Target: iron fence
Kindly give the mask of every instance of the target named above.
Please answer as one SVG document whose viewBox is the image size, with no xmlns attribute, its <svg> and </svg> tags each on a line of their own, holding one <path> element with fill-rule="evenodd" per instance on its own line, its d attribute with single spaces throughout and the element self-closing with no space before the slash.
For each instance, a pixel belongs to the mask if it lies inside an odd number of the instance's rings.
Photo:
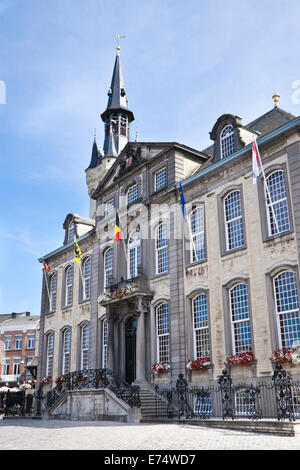
<svg viewBox="0 0 300 470">
<path fill-rule="evenodd" d="M 249 420 L 268 419 L 288 420 L 293 421 L 300 417 L 300 382 L 293 382 L 281 365 L 277 365 L 273 375 L 269 380 L 260 381 L 255 384 L 240 383 L 234 385 L 228 371 L 224 370 L 218 380 L 217 384 L 200 387 L 196 386 L 189 387 L 182 374 L 180 374 L 175 387 L 163 388 L 159 386 L 155 387 L 156 394 L 155 405 L 156 418 L 162 418 L 209 419 L 213 418 L 220 419 L 245 419 Z"/>
</svg>

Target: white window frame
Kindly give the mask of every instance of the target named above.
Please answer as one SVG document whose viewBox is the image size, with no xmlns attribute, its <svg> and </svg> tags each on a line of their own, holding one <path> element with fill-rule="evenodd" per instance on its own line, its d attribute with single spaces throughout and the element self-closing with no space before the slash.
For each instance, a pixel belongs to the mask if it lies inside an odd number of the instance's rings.
<svg viewBox="0 0 300 470">
<path fill-rule="evenodd" d="M 103 258 L 103 274 L 104 292 L 109 285 L 109 277 L 113 275 L 113 250 L 111 246 L 104 251 Z"/>
<path fill-rule="evenodd" d="M 208 300 L 207 294 L 203 292 L 193 297 L 192 302 L 192 309 L 193 331 L 194 359 L 199 359 L 205 357 L 210 357 L 210 348 L 209 325 Z M 206 321 L 202 322 L 202 326 L 197 326 L 197 308 L 200 314 L 201 307 L 205 304 L 202 301 L 200 304 L 200 308 L 196 305 L 199 298 L 205 299 L 206 310 L 205 313 L 206 317 Z"/>
<path fill-rule="evenodd" d="M 286 177 L 285 170 L 281 169 L 279 170 L 275 170 L 266 177 L 266 181 L 268 186 L 269 191 L 264 187 L 265 194 L 265 198 L 267 217 L 268 232 L 269 236 L 273 236 L 290 230 L 291 226 L 290 219 L 288 199 Z M 271 193 L 270 188 L 269 181 L 276 173 L 282 175 L 282 181 L 284 184 L 283 190 L 285 194 L 281 197 L 275 201 L 272 200 L 272 204 L 271 204 L 268 192 Z M 277 231 L 277 227 L 276 223 L 274 219 L 273 210 L 276 217 L 276 206 L 282 205 L 283 203 L 285 206 L 287 216 L 288 228 L 281 230 Z"/>
<path fill-rule="evenodd" d="M 157 362 L 165 362 L 169 363 L 170 359 L 169 340 L 169 303 L 162 303 L 156 307 L 156 329 L 157 351 Z M 167 313 L 167 328 L 164 324 L 164 318 Z"/>
<path fill-rule="evenodd" d="M 275 304 L 276 319 L 278 338 L 279 344 L 279 348 L 282 349 L 288 348 L 294 346 L 286 344 L 288 339 L 283 337 L 282 331 L 284 326 L 281 323 L 281 318 L 288 314 L 295 318 L 300 318 L 299 301 L 299 295 L 297 282 L 297 278 L 295 272 L 291 270 L 283 270 L 273 278 L 273 288 Z M 277 289 L 276 284 L 277 279 L 285 273 L 292 274 L 296 291 L 297 297 L 298 308 L 295 308 L 286 310 L 282 310 L 282 311 L 278 309 L 280 299 L 277 293 Z M 300 342 L 300 331 L 298 334 L 298 338 L 296 341 Z M 286 288 L 285 292 L 288 290 Z"/>
<path fill-rule="evenodd" d="M 226 251 L 231 251 L 237 249 L 243 248 L 245 245 L 245 238 L 244 229 L 243 216 L 242 195 L 240 190 L 234 190 L 229 192 L 223 200 L 224 219 L 225 227 L 226 249 Z M 239 216 L 228 219 L 227 202 L 230 196 L 236 193 L 239 194 L 240 214 Z M 230 246 L 230 242 L 232 245 L 234 241 L 234 237 L 232 237 L 232 233 L 229 229 L 237 220 L 241 220 L 242 234 L 242 242 L 237 246 Z M 230 232 L 231 234 L 231 240 L 229 237 Z"/>
<path fill-rule="evenodd" d="M 20 375 L 21 359 L 19 358 L 14 358 L 13 365 L 13 375 Z"/>
<path fill-rule="evenodd" d="M 6 358 L 3 361 L 2 371 L 2 375 L 9 375 L 10 359 Z"/>
<path fill-rule="evenodd" d="M 53 273 L 50 278 L 50 286 L 49 291 L 50 289 L 50 298 L 49 311 L 50 313 L 55 311 L 56 309 L 56 301 L 57 283 L 57 274 L 55 273 Z"/>
<path fill-rule="evenodd" d="M 23 341 L 21 340 L 23 340 L 22 335 L 16 335 L 15 338 L 15 350 L 22 350 L 22 345 Z"/>
<path fill-rule="evenodd" d="M 234 127 L 231 125 L 226 125 L 222 130 L 220 134 L 220 147 L 221 159 L 225 158 L 231 155 L 235 152 L 235 144 Z M 230 133 L 224 132 L 231 128 L 231 132 Z"/>
<path fill-rule="evenodd" d="M 46 361 L 46 376 L 52 376 L 53 372 L 53 367 L 54 347 L 54 335 L 55 334 L 51 333 L 47 335 L 47 342 Z"/>
<path fill-rule="evenodd" d="M 89 324 L 86 324 L 81 327 L 81 340 L 80 345 L 81 349 L 80 354 L 80 366 L 81 370 L 85 370 L 88 369 L 88 365 L 89 347 Z"/>
<path fill-rule="evenodd" d="M 5 336 L 5 350 L 11 350 L 12 342 L 12 337 L 10 336 Z M 7 347 L 8 346 L 10 347 Z"/>
<path fill-rule="evenodd" d="M 229 297 L 230 317 L 231 325 L 232 347 L 232 354 L 234 355 L 240 353 L 244 353 L 253 351 L 253 339 L 251 323 L 250 314 L 249 301 L 249 297 L 248 286 L 246 282 L 239 282 L 232 286 L 229 290 Z M 239 286 L 245 286 L 247 295 L 247 317 L 237 320 L 234 319 L 234 300 L 233 291 Z M 251 337 L 251 343 L 243 347 L 237 344 L 237 340 L 235 332 L 236 325 L 244 324 L 242 323 L 249 325 Z"/>
<path fill-rule="evenodd" d="M 105 214 L 105 218 L 109 218 L 113 216 L 114 214 L 114 208 L 115 210 L 114 203 L 114 199 L 112 199 L 107 202 L 106 201 Z"/>
<path fill-rule="evenodd" d="M 128 242 L 128 246 L 127 250 L 128 260 L 127 275 L 128 279 L 131 279 L 137 277 L 138 273 L 138 266 L 141 262 L 141 237 L 139 233 L 140 232 L 135 232 L 129 237 Z"/>
<path fill-rule="evenodd" d="M 71 346 L 71 330 L 70 328 L 66 328 L 63 332 L 62 351 L 63 351 L 62 366 L 62 374 L 65 374 L 70 372 L 70 366 Z"/>
<path fill-rule="evenodd" d="M 29 334 L 27 337 L 27 349 L 34 349 L 35 345 L 35 335 L 33 334 Z"/>
<path fill-rule="evenodd" d="M 190 217 L 190 262 L 193 263 L 197 262 L 202 261 L 206 258 L 205 235 L 205 228 L 204 209 L 204 205 L 197 207 L 193 209 L 189 217 Z M 200 223 L 193 224 L 193 216 L 196 212 L 200 212 Z M 200 225 L 200 229 L 196 230 L 194 228 L 198 229 L 198 225 Z M 202 248 L 198 249 L 198 245 Z M 198 250 L 200 255 L 198 258 Z"/>
<path fill-rule="evenodd" d="M 84 283 L 83 294 L 82 296 L 83 300 L 88 300 L 90 299 L 91 289 L 91 258 L 89 257 L 83 261 L 83 271 L 82 269 L 83 275 L 83 279 Z"/>
<path fill-rule="evenodd" d="M 163 222 L 157 226 L 155 233 L 155 242 L 156 272 L 157 275 L 167 273 L 169 268 L 168 267 L 168 230 L 167 223 Z M 160 246 L 160 237 L 159 233 L 161 229 L 163 234 L 165 233 L 165 237 L 161 237 L 162 241 L 166 240 L 164 244 Z"/>
<path fill-rule="evenodd" d="M 68 266 L 65 270 L 65 307 L 69 307 L 72 305 L 73 295 L 73 266 Z"/>
<path fill-rule="evenodd" d="M 167 186 L 167 171 L 165 167 L 155 172 L 154 177 L 154 190 L 157 191 Z"/>
<path fill-rule="evenodd" d="M 69 222 L 68 227 L 68 235 L 67 239 L 68 243 L 74 242 L 75 228 L 74 220 L 73 220 Z"/>
</svg>

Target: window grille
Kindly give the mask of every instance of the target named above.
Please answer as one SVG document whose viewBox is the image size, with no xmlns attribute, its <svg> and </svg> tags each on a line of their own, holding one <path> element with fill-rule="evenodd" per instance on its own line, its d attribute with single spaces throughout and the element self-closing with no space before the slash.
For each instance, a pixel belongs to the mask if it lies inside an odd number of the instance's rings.
<svg viewBox="0 0 300 470">
<path fill-rule="evenodd" d="M 229 292 L 230 300 L 231 321 L 232 329 L 232 334 L 233 354 L 237 354 L 252 351 L 252 342 L 251 327 L 249 315 L 248 288 L 246 284 L 240 283 L 233 287 Z"/>
<path fill-rule="evenodd" d="M 209 327 L 208 320 L 208 313 L 207 294 L 200 294 L 192 300 L 193 325 L 194 341 L 194 358 L 197 359 L 210 356 Z"/>
<path fill-rule="evenodd" d="M 190 251 L 191 255 L 191 262 L 199 261 L 204 260 L 206 256 L 205 241 L 204 218 L 204 207 L 199 207 L 192 211 L 190 218 L 191 234 L 191 247 Z"/>
<path fill-rule="evenodd" d="M 140 235 L 137 231 L 129 238 L 128 245 L 128 278 L 131 279 L 136 277 L 138 273 L 137 267 L 141 264 L 141 239 Z"/>
<path fill-rule="evenodd" d="M 81 328 L 81 369 L 88 369 L 88 362 L 89 342 L 89 325 L 85 325 L 85 326 Z"/>
<path fill-rule="evenodd" d="M 155 173 L 155 191 L 157 191 L 167 185 L 167 173 L 165 168 Z"/>
<path fill-rule="evenodd" d="M 127 196 L 127 204 L 130 204 L 137 200 L 138 200 L 139 196 L 139 189 L 137 184 L 136 184 L 132 186 L 131 186 L 128 191 Z"/>
<path fill-rule="evenodd" d="M 157 343 L 157 362 L 169 362 L 169 307 L 167 303 L 165 303 L 156 308 L 156 321 Z"/>
<path fill-rule="evenodd" d="M 234 392 L 234 396 L 235 414 L 238 416 L 250 417 L 255 415 L 257 410 L 257 396 L 254 390 L 249 389 L 245 388 L 246 389 L 239 389 Z"/>
<path fill-rule="evenodd" d="M 109 278 L 112 277 L 113 273 L 113 252 L 112 248 L 110 248 L 106 250 L 104 254 L 104 289 L 106 289 L 109 285 Z"/>
<path fill-rule="evenodd" d="M 290 271 L 285 271 L 274 278 L 274 292 L 276 308 L 277 324 L 280 348 L 284 349 L 285 348 L 295 347 L 299 346 L 300 338 L 300 325 L 299 304 L 298 291 L 295 272 Z"/>
<path fill-rule="evenodd" d="M 53 370 L 53 364 L 54 344 L 54 336 L 53 334 L 49 334 L 47 338 L 47 352 L 46 359 L 47 357 L 46 368 L 46 376 L 52 376 Z"/>
<path fill-rule="evenodd" d="M 265 187 L 265 195 L 268 225 L 268 231 L 270 236 L 274 235 L 278 233 L 284 232 L 290 229 L 290 222 L 288 206 L 286 183 L 285 179 L 285 175 L 284 171 L 280 170 L 281 171 L 276 171 L 266 178 L 269 194 Z M 274 215 L 276 219 L 275 222 Z"/>
<path fill-rule="evenodd" d="M 240 191 L 232 191 L 224 200 L 225 229 L 226 235 L 226 247 L 227 251 L 238 248 L 244 246 L 244 236 L 243 221 L 242 212 L 241 195 Z"/>
<path fill-rule="evenodd" d="M 71 266 L 66 269 L 66 273 L 65 277 L 66 281 L 66 285 L 65 302 L 65 306 L 71 306 L 72 304 L 73 284 L 73 269 Z"/>
<path fill-rule="evenodd" d="M 70 372 L 70 362 L 71 342 L 71 331 L 68 327 L 63 333 L 63 356 L 62 373 L 65 374 Z"/>
<path fill-rule="evenodd" d="M 199 396 L 195 396 L 194 401 L 194 411 L 195 415 L 212 415 L 212 398 L 211 393 L 207 393 Z"/>
<path fill-rule="evenodd" d="M 235 152 L 235 147 L 234 130 L 233 126 L 229 125 L 228 125 L 222 130 L 220 139 L 221 149 L 221 159 L 225 158 L 229 156 Z"/>
<path fill-rule="evenodd" d="M 156 274 L 160 274 L 164 273 L 168 271 L 168 237 L 167 224 L 164 223 L 159 225 L 159 226 L 156 230 Z"/>
</svg>

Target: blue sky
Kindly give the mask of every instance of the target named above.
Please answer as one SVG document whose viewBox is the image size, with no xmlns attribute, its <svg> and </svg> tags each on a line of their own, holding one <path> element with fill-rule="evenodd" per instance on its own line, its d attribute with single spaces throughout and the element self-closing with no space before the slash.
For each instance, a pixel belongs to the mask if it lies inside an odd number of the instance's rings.
<svg viewBox="0 0 300 470">
<path fill-rule="evenodd" d="M 0 0 L 0 81 L 6 85 L 6 104 L 0 104 L 1 211 L 0 240 L 0 313 L 16 311 L 30 311 L 34 314 L 40 314 L 41 266 L 36 259 L 62 245 L 64 235 L 62 225 L 66 215 L 71 212 L 87 217 L 89 204 L 84 171 L 89 164 L 95 127 L 99 144 L 103 144 L 103 126 L 99 115 L 105 110 L 115 56 L 117 33 L 126 34 L 127 38 L 121 41 L 121 59 L 129 106 L 136 118 L 131 127 L 132 137 L 138 128 L 140 141 L 177 141 L 201 150 L 210 145 L 209 133 L 218 117 L 225 112 L 239 115 L 245 124 L 273 107 L 272 95 L 276 90 L 281 96 L 280 107 L 296 115 L 300 114 L 293 84 L 300 80 L 300 27 L 300 4 L 298 0 L 226 0 L 171 0 L 113 0 Z"/>
</svg>

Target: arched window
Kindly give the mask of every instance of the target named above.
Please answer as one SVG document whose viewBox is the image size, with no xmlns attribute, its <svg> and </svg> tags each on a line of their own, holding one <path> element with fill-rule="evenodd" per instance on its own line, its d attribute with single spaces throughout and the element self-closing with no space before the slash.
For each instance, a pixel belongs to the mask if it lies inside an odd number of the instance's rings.
<svg viewBox="0 0 300 470">
<path fill-rule="evenodd" d="M 114 276 L 113 275 L 113 252 L 112 248 L 108 248 L 104 253 L 104 291 L 109 285 L 109 283 L 110 277 Z"/>
<path fill-rule="evenodd" d="M 83 265 L 83 270 L 82 268 L 84 285 L 83 294 L 83 300 L 85 300 L 90 299 L 91 279 L 91 260 L 92 259 L 88 258 L 84 260 Z"/>
<path fill-rule="evenodd" d="M 300 345 L 300 325 L 299 302 L 298 291 L 295 272 L 291 271 L 284 271 L 275 277 L 273 281 L 276 311 L 277 323 L 277 328 L 280 348 L 284 349 L 285 348 L 296 347 Z"/>
<path fill-rule="evenodd" d="M 128 278 L 130 279 L 135 278 L 138 274 L 138 267 L 141 263 L 141 238 L 139 233 L 135 231 L 135 233 L 131 235 L 128 241 Z"/>
<path fill-rule="evenodd" d="M 82 327 L 81 328 L 81 359 L 80 364 L 81 370 L 86 369 L 88 369 L 88 363 L 89 343 L 89 325 L 87 324 Z"/>
<path fill-rule="evenodd" d="M 194 344 L 194 358 L 198 359 L 210 356 L 209 326 L 208 319 L 208 307 L 207 294 L 203 293 L 198 295 L 192 299 L 193 330 Z"/>
<path fill-rule="evenodd" d="M 72 305 L 73 289 L 73 270 L 72 266 L 68 266 L 70 267 L 66 268 L 65 275 L 65 306 L 70 306 Z"/>
<path fill-rule="evenodd" d="M 238 248 L 244 246 L 244 236 L 243 219 L 241 198 L 241 194 L 239 190 L 233 191 L 224 199 L 224 211 L 225 223 L 226 245 L 226 249 L 227 251 Z"/>
<path fill-rule="evenodd" d="M 232 338 L 233 354 L 237 354 L 252 351 L 252 340 L 251 327 L 249 313 L 248 291 L 247 284 L 243 283 L 239 283 L 230 289 L 229 294 L 230 305 L 231 321 Z"/>
<path fill-rule="evenodd" d="M 169 362 L 169 305 L 166 303 L 161 303 L 156 309 L 156 325 L 157 347 L 157 362 Z"/>
<path fill-rule="evenodd" d="M 56 296 L 57 282 L 57 278 L 56 274 L 52 274 L 50 278 L 50 285 L 49 289 L 50 297 L 49 308 L 49 312 L 54 312 L 56 309 Z"/>
<path fill-rule="evenodd" d="M 273 171 L 266 179 L 268 188 L 267 192 L 265 188 L 265 195 L 268 225 L 269 236 L 286 231 L 290 229 L 290 223 L 287 196 L 287 191 L 285 178 L 285 174 L 283 170 Z"/>
<path fill-rule="evenodd" d="M 54 335 L 55 334 L 51 333 L 47 335 L 47 339 L 46 364 L 46 376 L 52 376 L 53 370 L 53 364 L 54 344 Z"/>
<path fill-rule="evenodd" d="M 191 256 L 191 262 L 199 261 L 205 259 L 206 255 L 205 244 L 204 219 L 204 207 L 198 207 L 192 211 L 190 216 L 191 238 L 191 246 L 190 250 Z"/>
<path fill-rule="evenodd" d="M 70 328 L 68 328 L 64 330 L 63 335 L 63 344 L 62 351 L 63 349 L 62 368 L 62 374 L 65 374 L 70 372 L 70 364 L 71 344 L 71 332 Z"/>
<path fill-rule="evenodd" d="M 73 220 L 69 223 L 68 228 L 68 238 L 67 236 L 68 243 L 72 242 L 74 241 L 75 229 L 74 221 Z"/>
<path fill-rule="evenodd" d="M 156 266 L 156 274 L 160 274 L 164 273 L 168 271 L 168 231 L 166 223 L 161 223 L 156 230 L 155 238 Z"/>
<path fill-rule="evenodd" d="M 221 157 L 222 159 L 227 157 L 234 153 L 235 149 L 234 129 L 232 125 L 228 125 L 226 126 L 225 126 L 221 133 L 220 138 Z"/>
</svg>

